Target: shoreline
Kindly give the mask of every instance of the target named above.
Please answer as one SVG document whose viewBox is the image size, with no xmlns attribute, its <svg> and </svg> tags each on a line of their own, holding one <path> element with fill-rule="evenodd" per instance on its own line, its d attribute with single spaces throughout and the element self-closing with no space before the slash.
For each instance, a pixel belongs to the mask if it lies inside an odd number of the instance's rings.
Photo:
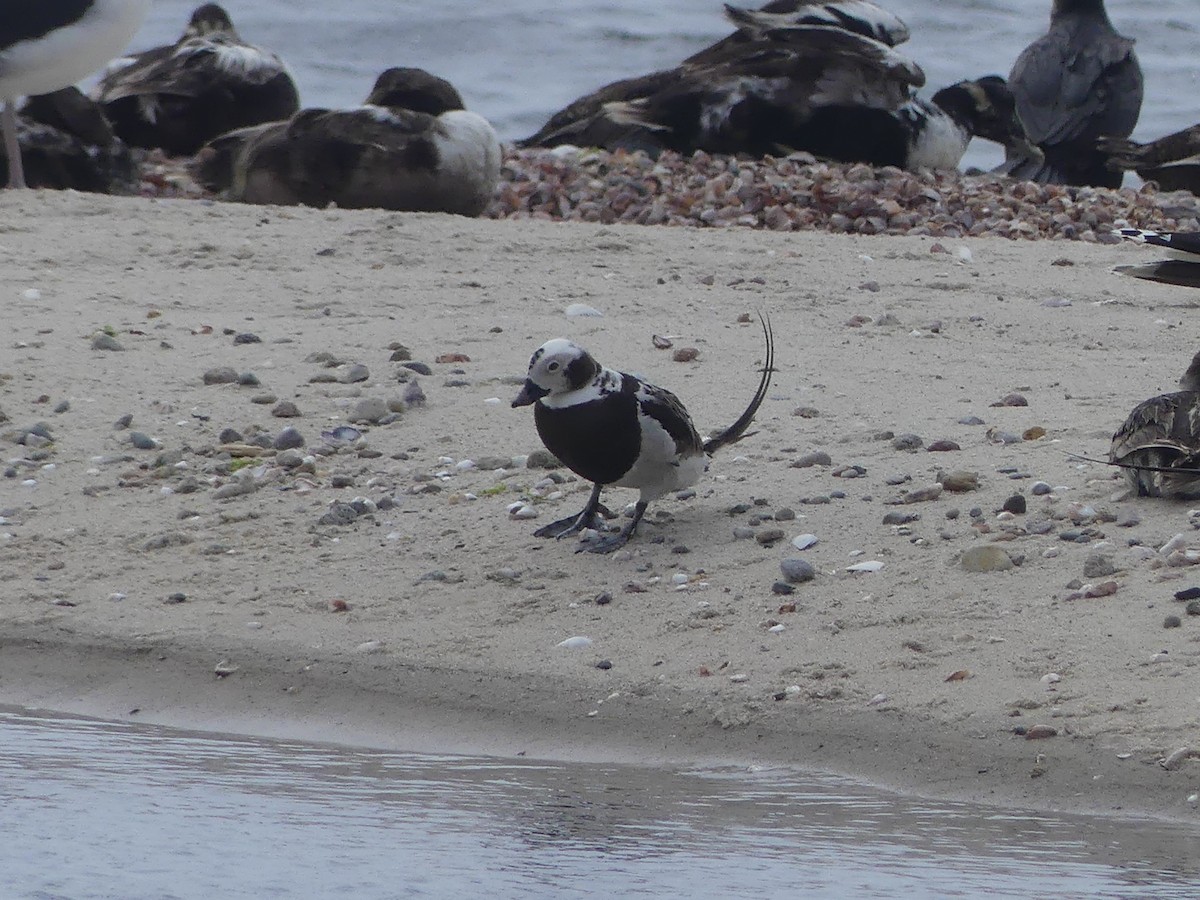
<svg viewBox="0 0 1200 900">
<path fill-rule="evenodd" d="M 1171 388 L 1194 352 L 1188 290 L 1117 277 L 1113 265 L 1147 261 L 1147 248 L 1050 241 L 884 237 L 504 221 L 36 193 L 0 199 L 10 225 L 0 236 L 8 306 L 0 368 L 0 437 L 6 468 L 0 511 L 0 702 L 144 721 L 396 747 L 426 738 L 484 755 L 800 765 L 911 793 L 1025 808 L 1194 820 L 1200 761 L 1174 754 L 1200 743 L 1193 679 L 1200 660 L 1198 619 L 1163 628 L 1193 570 L 1165 565 L 1155 551 L 1176 534 L 1199 546 L 1184 505 L 1118 499 L 1115 473 L 1067 454 L 1105 455 L 1109 435 L 1137 401 Z M 756 384 L 762 334 L 741 315 L 768 309 L 777 336 L 777 375 L 752 437 L 716 460 L 691 500 L 659 500 L 628 551 L 600 559 L 528 535 L 537 524 L 507 515 L 518 499 L 547 519 L 581 503 L 588 486 L 516 464 L 539 446 L 530 417 L 507 407 L 533 348 L 559 332 L 579 340 L 607 364 L 642 373 L 681 396 L 703 432 L 736 416 Z M 331 447 L 321 432 L 350 421 L 365 401 L 402 411 L 360 427 L 361 444 Z M 1009 571 L 967 572 L 961 554 L 974 546 L 1000 547 L 1015 564 Z M 817 577 L 775 594 L 782 559 L 810 560 Z M 975 489 L 920 494 L 945 471 L 974 473 Z M 652 333 L 700 350 L 690 363 L 653 348 Z M 287 425 L 305 438 L 292 466 L 275 443 Z M 203 373 L 225 366 L 258 383 L 205 384 Z M 1082 599 L 1072 584 L 1111 579 L 1115 593 Z M 1026 741 L 1013 728 L 1052 725 L 1055 737 Z M 417 376 L 398 356 L 400 344 L 431 374 Z M 1001 511 L 1014 492 L 1028 500 L 1028 513 Z M 427 403 L 399 402 L 417 379 Z M 575 634 L 594 642 L 579 652 L 558 645 Z M 819 542 L 798 552 L 789 539 L 805 532 Z M 876 572 L 849 571 L 863 559 L 883 563 Z M 604 315 L 564 316 L 573 303 Z"/>
</svg>

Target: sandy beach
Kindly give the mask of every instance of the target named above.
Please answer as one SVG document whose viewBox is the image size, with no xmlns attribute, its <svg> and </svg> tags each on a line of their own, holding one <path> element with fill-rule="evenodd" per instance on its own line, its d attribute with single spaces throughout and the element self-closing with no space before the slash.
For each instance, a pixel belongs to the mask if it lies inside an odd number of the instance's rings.
<svg viewBox="0 0 1200 900">
<path fill-rule="evenodd" d="M 1056 240 L 951 239 L 508 221 L 32 192 L 0 195 L 4 317 L 0 356 L 0 701 L 107 717 L 390 747 L 563 758 L 806 766 L 923 794 L 1016 806 L 1194 818 L 1200 752 L 1200 621 L 1173 595 L 1200 582 L 1195 568 L 1169 564 L 1160 547 L 1200 548 L 1186 504 L 1123 498 L 1119 473 L 1068 455 L 1105 456 L 1112 432 L 1138 400 L 1172 389 L 1197 347 L 1189 320 L 1200 294 L 1114 275 L 1112 266 L 1151 260 L 1151 249 Z M 563 469 L 528 468 L 525 458 L 541 448 L 529 410 L 509 408 L 533 349 L 552 336 L 572 337 L 609 366 L 639 373 L 681 396 L 703 434 L 733 422 L 753 393 L 765 353 L 755 311 L 769 312 L 777 341 L 775 378 L 753 436 L 717 456 L 692 498 L 657 501 L 628 549 L 604 558 L 530 536 L 537 525 L 580 509 L 590 487 Z M 981 547 L 1002 551 L 1012 568 L 978 573 L 963 566 Z M 800 558 L 813 565 L 814 579 L 784 586 L 780 562 Z M 321 435 L 351 424 L 362 440 L 336 444 Z M 604 497 L 617 510 L 636 495 L 612 488 Z M 603 315 L 566 315 L 581 304 Z M 522 502 L 537 518 L 513 518 Z"/>
</svg>

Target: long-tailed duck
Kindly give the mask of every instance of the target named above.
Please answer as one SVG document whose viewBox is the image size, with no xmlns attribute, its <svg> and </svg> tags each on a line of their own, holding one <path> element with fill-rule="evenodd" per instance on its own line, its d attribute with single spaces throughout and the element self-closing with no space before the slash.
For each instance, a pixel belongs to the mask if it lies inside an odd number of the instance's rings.
<svg viewBox="0 0 1200 900">
<path fill-rule="evenodd" d="M 74 86 L 29 97 L 20 109 L 17 121 L 25 181 L 29 187 L 104 193 L 131 193 L 136 183 L 136 169 L 131 151 L 114 133 L 99 107 Z M 0 174 L 8 162 L 0 158 Z"/>
<path fill-rule="evenodd" d="M 113 62 L 92 94 L 102 104 L 119 137 L 137 147 L 160 148 L 170 155 L 192 155 L 207 141 L 228 131 L 261 123 L 287 119 L 299 109 L 299 98 L 295 83 L 279 55 L 241 40 L 224 8 L 212 3 L 197 7 L 180 39 L 171 45 L 157 47 Z"/>
<path fill-rule="evenodd" d="M 1140 496 L 1192 500 L 1200 498 L 1200 353 L 1196 353 L 1179 383 L 1181 391 L 1156 396 L 1137 405 L 1113 435 L 1109 456 L 1110 462 L 1123 468 L 1131 488 Z"/>
<path fill-rule="evenodd" d="M 25 187 L 16 115 L 16 104 L 19 97 L 49 93 L 71 85 L 102 66 L 122 50 L 140 26 L 149 6 L 149 0 L 38 0 L 25 3 L 9 2 L 0 7 L 0 98 L 3 102 L 2 123 L 9 187 Z"/>
<path fill-rule="evenodd" d="M 1005 82 L 997 76 L 959 83 L 939 91 L 931 101 L 915 98 L 914 91 L 924 84 L 924 73 L 916 64 L 886 44 L 842 27 L 802 24 L 768 27 L 784 18 L 781 14 L 748 13 L 731 7 L 726 11 L 741 26 L 744 16 L 754 16 L 758 27 L 740 27 L 739 33 L 697 53 L 674 69 L 613 83 L 557 112 L 538 133 L 520 143 L 527 146 L 553 146 L 564 143 L 657 153 L 663 150 L 778 156 L 801 149 L 826 158 L 912 168 L 954 168 L 975 134 L 1024 152 L 1038 153 L 1026 140 Z"/>
<path fill-rule="evenodd" d="M 1167 259 L 1133 266 L 1117 266 L 1114 271 L 1142 279 L 1189 287 L 1200 287 L 1200 232 L 1161 232 L 1132 228 L 1117 229 L 1115 233 L 1126 240 L 1162 248 L 1167 251 Z"/>
<path fill-rule="evenodd" d="M 229 200 L 263 204 L 326 206 L 444 212 L 475 216 L 485 210 L 499 180 L 501 149 L 493 128 L 483 117 L 464 109 L 461 97 L 451 84 L 418 68 L 391 68 L 380 75 L 364 106 L 341 110 L 303 109 L 286 122 L 238 130 L 214 140 L 199 155 L 193 170 L 206 186 L 224 191 Z"/>
<path fill-rule="evenodd" d="M 535 536 L 560 538 L 589 529 L 599 529 L 600 494 L 605 486 L 631 487 L 641 491 L 630 523 L 618 533 L 583 543 L 578 549 L 603 554 L 623 546 L 634 533 L 650 502 L 668 493 L 695 484 L 706 470 L 710 454 L 743 438 L 765 397 L 770 383 L 774 359 L 773 336 L 768 319 L 760 316 L 767 346 L 763 374 L 750 404 L 734 423 L 709 440 L 701 439 L 686 409 L 674 394 L 631 375 L 603 367 L 585 349 L 562 337 L 546 342 L 532 355 L 524 387 L 512 402 L 513 408 L 534 404 L 536 428 L 545 446 L 574 472 L 594 485 L 583 511 L 537 529 Z"/>
<path fill-rule="evenodd" d="M 1106 14 L 1103 0 L 1053 0 L 1049 32 L 1029 45 L 1017 58 L 1009 77 L 1020 118 L 1032 142 L 1043 150 L 1043 159 L 1010 152 L 999 170 L 1016 178 L 1054 183 L 1119 187 L 1122 175 L 1108 168 L 1105 156 L 1095 147 L 1101 135 L 1128 137 L 1138 121 L 1143 95 L 1142 73 L 1134 51 L 1134 40 L 1118 34 Z"/>
<path fill-rule="evenodd" d="M 1143 180 L 1156 182 L 1163 191 L 1186 190 L 1200 194 L 1200 124 L 1187 128 L 1150 142 L 1140 143 L 1125 138 L 1101 137 L 1097 143 L 1098 150 L 1106 157 L 1108 167 L 1117 173 L 1133 169 Z"/>
</svg>

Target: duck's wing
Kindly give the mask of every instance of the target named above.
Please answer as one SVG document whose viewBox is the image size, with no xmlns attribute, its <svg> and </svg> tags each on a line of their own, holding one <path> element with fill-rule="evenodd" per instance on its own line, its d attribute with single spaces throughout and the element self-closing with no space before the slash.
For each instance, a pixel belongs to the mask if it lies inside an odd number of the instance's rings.
<svg viewBox="0 0 1200 900">
<path fill-rule="evenodd" d="M 194 98 L 212 89 L 214 85 L 232 80 L 255 85 L 265 84 L 288 71 L 278 55 L 221 34 L 186 39 L 173 46 L 158 48 L 139 55 L 129 64 L 107 74 L 96 87 L 95 94 L 97 100 L 104 103 L 113 102 L 122 98 L 160 94 Z"/>
<path fill-rule="evenodd" d="M 1110 167 L 1119 170 L 1138 170 L 1164 166 L 1172 163 L 1190 161 L 1200 152 L 1200 125 L 1194 125 L 1151 142 L 1140 143 L 1124 138 L 1102 136 L 1097 142 L 1098 149 L 1108 155 Z"/>
<path fill-rule="evenodd" d="M 645 382 L 623 373 L 624 379 L 633 379 L 638 385 L 635 395 L 638 405 L 639 414 L 655 421 L 674 441 L 676 454 L 680 457 L 695 456 L 703 452 L 703 443 L 686 409 L 678 397 L 668 390 Z"/>
<path fill-rule="evenodd" d="M 868 0 L 834 0 L 830 3 L 819 0 L 773 0 L 758 9 L 750 9 L 725 3 L 724 14 L 728 21 L 751 35 L 770 29 L 820 25 L 833 26 L 894 46 L 907 41 L 910 35 L 909 27 L 897 16 Z"/>
<path fill-rule="evenodd" d="M 670 69 L 617 81 L 604 86 L 593 92 L 577 99 L 551 116 L 545 124 L 534 134 L 515 143 L 522 147 L 552 147 L 564 144 L 573 144 L 581 146 L 601 146 L 612 149 L 632 134 L 630 128 L 617 126 L 604 116 L 604 108 L 607 103 L 633 100 L 662 91 L 679 78 L 680 69 Z"/>
<path fill-rule="evenodd" d="M 1109 459 L 1125 468 L 1132 484 L 1144 495 L 1178 496 L 1191 492 L 1200 476 L 1200 394 L 1188 390 L 1157 396 L 1138 405 L 1113 435 Z"/>
<path fill-rule="evenodd" d="M 1061 143 L 1078 138 L 1095 140 L 1101 135 L 1127 136 L 1136 124 L 1141 105 L 1143 89 L 1141 71 L 1133 51 L 1134 41 L 1111 32 L 1094 31 L 1085 39 L 1065 30 L 1053 30 L 1024 49 L 1014 65 L 1009 80 L 1017 100 L 1017 110 L 1029 136 L 1036 143 Z"/>
<path fill-rule="evenodd" d="M 1200 263 L 1200 232 L 1160 232 L 1146 229 L 1122 228 L 1115 231 L 1117 235 L 1126 240 L 1136 243 L 1141 243 L 1167 250 L 1172 258 L 1192 263 Z"/>
</svg>

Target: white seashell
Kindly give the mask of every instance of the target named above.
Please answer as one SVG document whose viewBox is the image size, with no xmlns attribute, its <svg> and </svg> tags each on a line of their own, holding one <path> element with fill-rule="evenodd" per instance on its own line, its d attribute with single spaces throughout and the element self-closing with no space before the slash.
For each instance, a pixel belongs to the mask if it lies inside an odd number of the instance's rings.
<svg viewBox="0 0 1200 900">
<path fill-rule="evenodd" d="M 446 456 L 442 456 L 438 458 L 437 463 L 439 465 L 451 465 L 455 462 L 454 458 Z"/>
<path fill-rule="evenodd" d="M 888 701 L 888 695 L 884 693 L 878 693 L 871 698 L 868 702 L 868 706 L 876 706 L 884 703 Z"/>
<path fill-rule="evenodd" d="M 580 649 L 588 647 L 592 645 L 593 641 L 589 638 L 585 636 L 572 636 L 558 643 L 557 646 L 567 649 Z"/>
<path fill-rule="evenodd" d="M 1185 546 L 1187 542 L 1187 534 L 1179 533 L 1175 535 L 1158 550 L 1159 554 L 1165 556 L 1176 550 Z"/>
<path fill-rule="evenodd" d="M 383 642 L 379 640 L 370 640 L 361 643 L 356 646 L 355 651 L 361 653 L 376 653 L 381 652 L 384 648 Z"/>
<path fill-rule="evenodd" d="M 1060 682 L 1062 679 L 1062 675 L 1052 672 L 1042 676 L 1040 680 L 1043 684 L 1048 686 Z"/>
<path fill-rule="evenodd" d="M 519 520 L 535 519 L 538 515 L 538 511 L 533 507 L 526 504 L 520 504 L 518 508 L 510 512 L 510 517 Z"/>
<path fill-rule="evenodd" d="M 798 695 L 802 692 L 802 688 L 798 685 L 794 684 L 785 688 L 785 694 L 792 696 Z"/>
<path fill-rule="evenodd" d="M 786 626 L 782 624 L 777 624 L 768 628 L 769 633 L 774 633 L 776 634 L 784 632 L 786 630 Z"/>
<path fill-rule="evenodd" d="M 605 314 L 593 307 L 582 303 L 572 303 L 565 308 L 564 313 L 570 317 L 601 317 Z"/>
<path fill-rule="evenodd" d="M 689 580 L 689 576 L 684 573 L 677 573 L 672 576 L 672 582 L 676 585 L 686 585 Z"/>
<path fill-rule="evenodd" d="M 818 542 L 818 538 L 812 534 L 806 533 L 798 535 L 792 539 L 792 545 L 798 550 L 804 550 L 810 548 Z"/>
<path fill-rule="evenodd" d="M 973 262 L 973 255 L 971 250 L 965 246 L 959 246 L 956 252 L 958 257 L 962 262 L 969 263 Z"/>
<path fill-rule="evenodd" d="M 749 680 L 749 676 L 744 673 L 737 673 L 730 676 L 729 680 L 734 683 L 744 683 Z"/>
<path fill-rule="evenodd" d="M 33 288 L 25 290 L 22 295 L 22 298 L 27 301 L 37 301 L 41 299 L 41 294 L 40 290 Z"/>
<path fill-rule="evenodd" d="M 523 501 L 514 501 L 506 506 L 506 510 L 510 515 L 514 513 L 519 509 L 525 505 Z"/>
<path fill-rule="evenodd" d="M 860 562 L 850 566 L 846 570 L 852 572 L 875 572 L 881 570 L 884 566 L 883 562 L 875 560 Z"/>
<path fill-rule="evenodd" d="M 115 592 L 110 594 L 108 598 L 111 601 L 120 601 L 126 599 L 127 594 L 120 592 Z"/>
<path fill-rule="evenodd" d="M 214 673 L 219 677 L 223 678 L 239 670 L 240 667 L 231 663 L 226 659 L 222 659 L 214 668 Z"/>
<path fill-rule="evenodd" d="M 483 401 L 485 405 L 494 406 L 501 406 L 503 402 L 501 398 L 495 397 L 487 398 Z"/>
<path fill-rule="evenodd" d="M 472 460 L 468 459 L 464 459 L 455 464 L 454 468 L 459 471 L 467 471 L 476 468 L 476 463 Z"/>
</svg>

